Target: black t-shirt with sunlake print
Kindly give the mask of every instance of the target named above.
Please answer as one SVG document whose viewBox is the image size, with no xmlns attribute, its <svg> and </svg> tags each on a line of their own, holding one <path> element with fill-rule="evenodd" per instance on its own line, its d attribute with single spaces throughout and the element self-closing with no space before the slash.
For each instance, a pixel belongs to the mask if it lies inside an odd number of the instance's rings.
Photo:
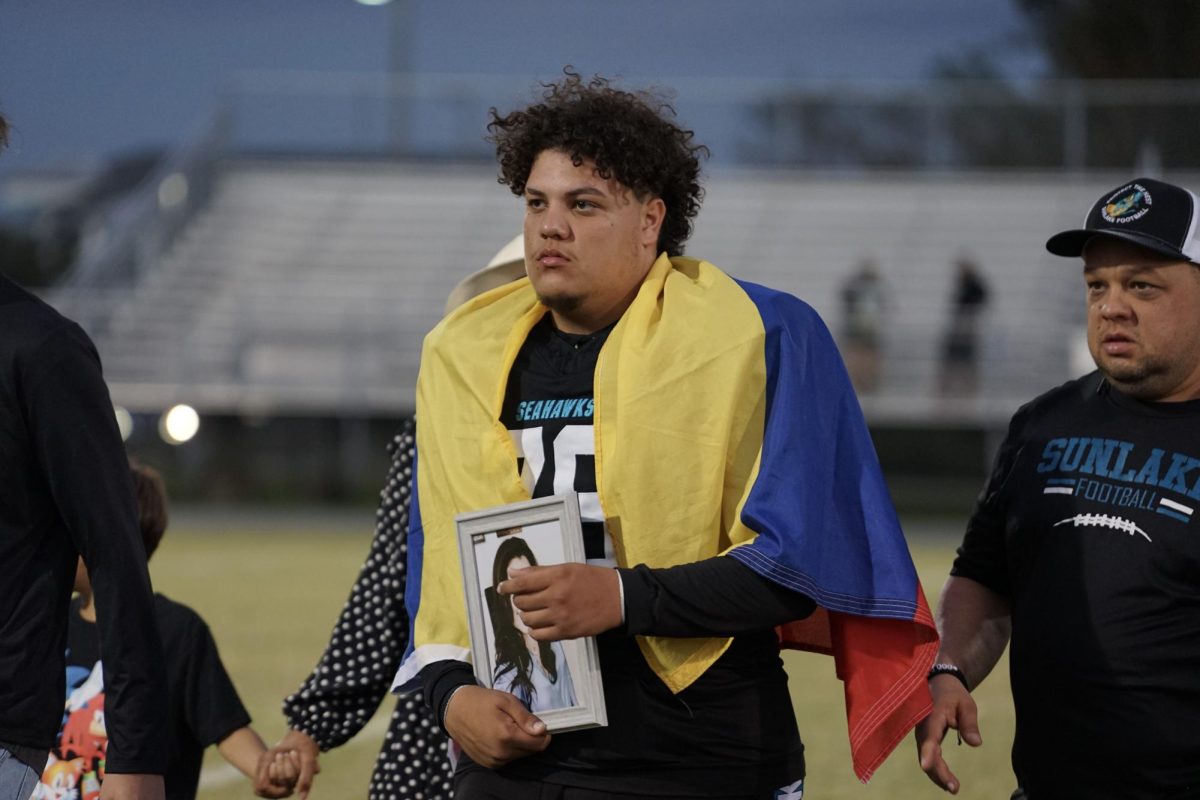
<svg viewBox="0 0 1200 800">
<path fill-rule="evenodd" d="M 1200 401 L 1144 404 L 1115 390 L 1096 372 L 1038 397 L 1015 415 L 952 569 L 954 575 L 970 578 L 1007 597 L 1012 605 L 1011 677 L 1017 720 L 1013 759 L 1015 772 L 1032 799 L 1069 797 L 1165 798 L 1200 797 L 1200 554 Z"/>
</svg>

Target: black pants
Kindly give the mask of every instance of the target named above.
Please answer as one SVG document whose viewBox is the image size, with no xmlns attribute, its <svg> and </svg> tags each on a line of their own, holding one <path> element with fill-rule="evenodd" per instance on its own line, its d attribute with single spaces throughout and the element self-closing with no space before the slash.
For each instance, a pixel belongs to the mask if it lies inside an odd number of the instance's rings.
<svg viewBox="0 0 1200 800">
<path fill-rule="evenodd" d="M 651 795 L 615 793 L 505 777 L 491 770 L 473 769 L 455 776 L 454 795 L 456 800 L 689 800 L 685 798 L 666 798 L 661 794 Z M 769 800 L 749 795 L 740 795 L 720 798 L 696 798 L 696 800 Z"/>
</svg>

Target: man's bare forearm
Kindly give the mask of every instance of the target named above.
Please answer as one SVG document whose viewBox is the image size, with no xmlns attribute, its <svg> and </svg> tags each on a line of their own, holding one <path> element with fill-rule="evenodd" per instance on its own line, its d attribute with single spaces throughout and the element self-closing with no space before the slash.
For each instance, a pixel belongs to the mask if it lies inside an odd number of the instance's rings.
<svg viewBox="0 0 1200 800">
<path fill-rule="evenodd" d="M 937 624 L 941 638 L 941 648 L 937 658 L 937 662 L 954 664 L 962 670 L 972 689 L 979 685 L 991 671 L 1003 653 L 1011 634 L 1010 606 L 1006 598 L 972 579 L 951 576 L 941 592 L 937 615 Z"/>
</svg>

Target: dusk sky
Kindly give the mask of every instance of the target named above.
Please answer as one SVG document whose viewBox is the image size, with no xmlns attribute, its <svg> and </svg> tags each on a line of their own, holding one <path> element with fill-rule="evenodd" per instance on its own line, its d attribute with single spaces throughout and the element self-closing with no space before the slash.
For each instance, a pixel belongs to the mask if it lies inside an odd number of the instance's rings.
<svg viewBox="0 0 1200 800">
<path fill-rule="evenodd" d="M 0 160 L 0 174 L 27 169 L 91 166 L 116 153 L 143 147 L 168 147 L 194 134 L 211 115 L 224 88 L 246 71 L 293 70 L 384 75 L 394 63 L 416 73 L 464 73 L 512 76 L 514 86 L 527 87 L 572 63 L 582 72 L 670 82 L 671 78 L 742 78 L 875 81 L 916 79 L 926 76 L 936 60 L 978 45 L 993 50 L 1012 74 L 1031 75 L 1043 68 L 1036 56 L 1019 44 L 1020 19 L 1009 0 L 826 0 L 818 3 L 799 0 L 612 0 L 597 2 L 399 0 L 388 7 L 366 7 L 350 0 L 4 0 L 0 7 L 0 105 L 14 127 L 11 149 Z"/>
</svg>

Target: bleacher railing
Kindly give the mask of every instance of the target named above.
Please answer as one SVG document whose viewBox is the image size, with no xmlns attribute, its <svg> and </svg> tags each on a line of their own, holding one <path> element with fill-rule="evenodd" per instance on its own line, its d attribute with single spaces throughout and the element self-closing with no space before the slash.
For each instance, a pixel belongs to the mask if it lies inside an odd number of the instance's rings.
<svg viewBox="0 0 1200 800">
<path fill-rule="evenodd" d="M 97 333 L 102 330 L 112 311 L 142 273 L 154 268 L 198 210 L 206 206 L 212 194 L 217 175 L 217 164 L 224 154 L 229 127 L 229 116 L 221 108 L 200 134 L 168 155 L 140 185 L 101 214 L 89 219 L 81 234 L 78 256 L 57 292 L 56 303 L 65 309 L 88 330 Z"/>
</svg>

